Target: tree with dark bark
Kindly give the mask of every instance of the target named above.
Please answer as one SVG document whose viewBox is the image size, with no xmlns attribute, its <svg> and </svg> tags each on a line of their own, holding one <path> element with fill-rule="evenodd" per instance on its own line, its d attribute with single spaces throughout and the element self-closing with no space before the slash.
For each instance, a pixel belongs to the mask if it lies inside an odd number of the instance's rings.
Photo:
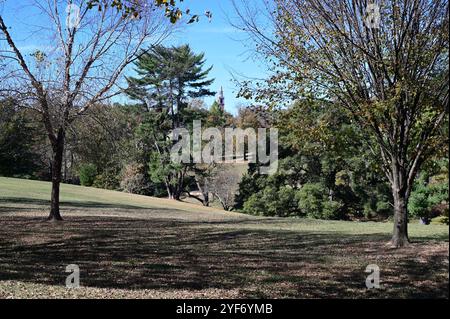
<svg viewBox="0 0 450 319">
<path fill-rule="evenodd" d="M 126 67 L 136 59 L 142 44 L 152 42 L 156 44 L 166 37 L 170 29 L 162 12 L 158 10 L 157 4 L 149 4 L 139 8 L 139 18 L 125 14 L 105 1 L 97 1 L 99 10 L 93 10 L 88 1 L 58 0 L 48 0 L 44 3 L 35 1 L 30 10 L 41 14 L 43 23 L 40 27 L 42 39 L 42 43 L 48 43 L 48 51 L 36 51 L 32 57 L 25 56 L 15 41 L 13 31 L 7 25 L 5 18 L 0 13 L 0 41 L 5 43 L 9 49 L 0 51 L 0 56 L 8 62 L 2 73 L 1 91 L 19 97 L 23 105 L 38 113 L 40 119 L 44 125 L 53 150 L 52 173 L 51 209 L 48 220 L 61 220 L 59 195 L 62 176 L 62 166 L 66 134 L 72 123 L 83 116 L 91 107 L 121 92 L 119 85 L 120 78 Z"/>
<path fill-rule="evenodd" d="M 449 73 L 449 7 L 447 0 L 395 0 L 369 2 L 365 0 L 277 0 L 273 2 L 261 0 L 265 5 L 258 7 L 244 4 L 236 8 L 241 21 L 236 25 L 250 34 L 256 42 L 259 50 L 274 63 L 274 74 L 263 88 L 256 91 L 256 95 L 276 103 L 283 98 L 299 99 L 305 96 L 328 100 L 343 111 L 348 113 L 365 134 L 368 148 L 382 160 L 384 172 L 390 184 L 394 203 L 394 228 L 391 243 L 395 248 L 408 245 L 408 202 L 415 179 L 422 165 L 438 150 L 448 143 L 448 137 L 442 133 L 442 127 L 448 117 Z M 262 28 L 258 20 L 262 13 L 271 20 L 271 26 Z M 251 95 L 255 93 L 249 85 L 241 92 Z M 264 7 L 264 13 L 257 11 Z"/>
</svg>

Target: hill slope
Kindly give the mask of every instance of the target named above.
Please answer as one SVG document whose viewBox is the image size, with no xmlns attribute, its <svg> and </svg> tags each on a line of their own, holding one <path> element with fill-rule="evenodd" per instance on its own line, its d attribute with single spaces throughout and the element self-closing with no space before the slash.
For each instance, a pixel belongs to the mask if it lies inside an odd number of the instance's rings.
<svg viewBox="0 0 450 319">
<path fill-rule="evenodd" d="M 143 217 L 151 212 L 153 217 L 177 218 L 188 219 L 214 219 L 214 220 L 251 218 L 248 216 L 236 213 L 228 212 L 215 208 L 204 207 L 200 205 L 159 198 L 131 194 L 94 188 L 63 184 L 61 186 L 61 202 L 62 214 L 77 212 L 83 212 L 86 214 L 92 214 L 92 208 L 104 214 L 117 215 L 116 213 L 126 214 L 129 217 Z M 37 209 L 45 215 L 44 211 L 48 210 L 51 190 L 51 183 L 47 182 L 0 177 L 0 211 L 6 211 L 6 206 L 12 210 L 15 207 L 20 209 L 25 207 Z"/>
<path fill-rule="evenodd" d="M 448 298 L 448 227 L 437 225 L 424 226 L 417 223 L 410 224 L 411 237 L 414 241 L 408 248 L 393 251 L 386 244 L 391 235 L 392 223 L 366 223 L 286 218 L 260 218 L 166 200 L 69 185 L 62 185 L 62 223 L 50 223 L 44 220 L 49 210 L 50 183 L 4 178 L 0 178 L 0 298 L 195 298 L 199 297 L 222 298 L 331 298 L 390 298 L 434 297 Z M 369 290 L 365 288 L 366 266 L 377 263 L 381 270 L 382 289 Z M 66 265 L 77 264 L 81 271 L 81 289 L 65 289 Z"/>
</svg>

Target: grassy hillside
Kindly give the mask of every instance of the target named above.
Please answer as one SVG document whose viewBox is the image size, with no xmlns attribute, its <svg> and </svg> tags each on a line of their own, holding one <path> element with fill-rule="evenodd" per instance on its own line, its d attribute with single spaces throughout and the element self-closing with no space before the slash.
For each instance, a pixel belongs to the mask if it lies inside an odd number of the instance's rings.
<svg viewBox="0 0 450 319">
<path fill-rule="evenodd" d="M 144 212 L 148 213 L 167 212 L 166 217 L 172 217 L 176 216 L 186 218 L 212 218 L 236 218 L 243 217 L 239 214 L 228 212 L 214 208 L 207 208 L 197 204 L 179 202 L 171 200 L 130 194 L 94 188 L 62 184 L 60 197 L 62 210 L 62 214 L 76 210 L 83 211 L 81 208 L 96 208 L 104 213 L 112 213 L 118 210 L 129 210 L 135 213 Z M 0 212 L 5 210 L 5 206 L 14 207 L 18 207 L 24 205 L 35 207 L 40 210 L 46 210 L 49 203 L 51 188 L 51 183 L 46 182 L 0 177 Z M 83 210 L 87 213 L 93 212 L 90 210 Z M 194 216 L 188 213 L 194 213 L 199 216 Z M 181 216 L 181 212 L 185 213 Z"/>
<path fill-rule="evenodd" d="M 190 203 L 179 202 L 171 200 L 130 194 L 93 188 L 61 184 L 61 201 L 63 214 L 74 214 L 113 216 L 144 218 L 173 218 L 187 220 L 200 220 L 207 221 L 220 219 L 225 220 L 241 219 L 252 220 L 256 219 L 262 222 L 244 226 L 253 229 L 267 230 L 314 231 L 348 234 L 384 234 L 388 237 L 392 230 L 392 224 L 388 222 L 381 223 L 377 222 L 367 222 L 363 223 L 340 221 L 328 221 L 305 219 L 261 218 L 220 210 Z M 20 214 L 46 217 L 48 212 L 51 184 L 47 182 L 25 180 L 0 177 L 0 212 L 6 212 L 22 206 L 29 209 L 14 211 L 15 215 Z M 410 227 L 410 232 L 413 239 L 447 239 L 449 231 L 448 226 L 442 225 L 435 225 L 423 226 L 412 220 Z"/>
<path fill-rule="evenodd" d="M 302 219 L 260 218 L 179 202 L 69 185 L 62 185 L 62 213 L 65 220 L 61 223 L 45 222 L 49 207 L 50 183 L 4 178 L 0 178 L 0 298 L 22 297 L 33 298 L 61 297 L 66 298 L 195 298 L 200 297 L 223 298 L 258 297 L 320 298 L 339 297 L 357 298 L 384 297 L 448 297 L 448 227 L 437 225 L 423 226 L 415 222 L 410 224 L 412 243 L 408 248 L 393 250 L 387 245 L 392 229 L 392 223 L 329 221 Z M 376 263 L 381 269 L 382 289 L 368 290 L 365 286 L 365 266 Z M 65 266 L 74 263 L 80 266 L 82 288 L 71 290 L 65 289 Z"/>
</svg>

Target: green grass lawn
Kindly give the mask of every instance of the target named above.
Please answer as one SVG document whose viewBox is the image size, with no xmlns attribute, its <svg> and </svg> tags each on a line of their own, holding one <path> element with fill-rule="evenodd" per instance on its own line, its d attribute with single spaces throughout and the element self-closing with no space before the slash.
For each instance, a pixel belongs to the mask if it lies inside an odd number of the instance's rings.
<svg viewBox="0 0 450 319">
<path fill-rule="evenodd" d="M 89 298 L 229 298 L 254 297 L 299 298 L 387 298 L 437 297 L 448 298 L 448 226 L 434 225 L 425 226 L 410 222 L 410 235 L 413 242 L 408 248 L 394 250 L 387 245 L 392 229 L 392 223 L 328 221 L 254 217 L 191 204 L 63 184 L 61 193 L 63 223 L 45 222 L 49 209 L 50 183 L 21 180 L 0 177 L 0 298 L 20 297 L 25 298 L 70 297 Z M 365 287 L 365 267 L 370 264 L 377 264 L 381 271 L 381 289 L 369 290 Z M 70 264 L 78 264 L 81 271 L 81 289 L 65 289 L 65 267 Z"/>
</svg>

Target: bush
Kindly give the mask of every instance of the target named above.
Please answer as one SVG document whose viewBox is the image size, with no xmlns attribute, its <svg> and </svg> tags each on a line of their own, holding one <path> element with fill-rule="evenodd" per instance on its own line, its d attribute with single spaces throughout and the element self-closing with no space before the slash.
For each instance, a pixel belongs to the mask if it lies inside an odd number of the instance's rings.
<svg viewBox="0 0 450 319">
<path fill-rule="evenodd" d="M 144 165 L 134 163 L 126 166 L 123 171 L 120 184 L 120 188 L 125 192 L 135 194 L 144 194 L 150 188 L 143 172 Z"/>
<path fill-rule="evenodd" d="M 296 191 L 292 188 L 288 186 L 283 186 L 278 190 L 272 187 L 267 187 L 261 191 L 250 196 L 248 200 L 244 203 L 243 212 L 254 215 L 284 217 L 298 215 L 299 211 L 296 201 Z"/>
<path fill-rule="evenodd" d="M 238 210 L 244 208 L 244 204 L 249 201 L 251 196 L 262 190 L 261 184 L 261 180 L 266 176 L 261 177 L 260 175 L 251 175 L 247 173 L 242 178 L 239 184 L 239 190 L 235 197 L 235 204 L 234 208 Z"/>
<path fill-rule="evenodd" d="M 97 175 L 97 169 L 95 165 L 93 164 L 84 164 L 80 166 L 79 171 L 80 184 L 83 186 L 87 186 L 88 187 L 92 186 Z"/>
<path fill-rule="evenodd" d="M 379 200 L 378 202 L 377 200 L 376 206 L 377 214 L 382 214 L 387 215 L 392 209 L 391 204 L 387 201 L 383 200 Z"/>
<path fill-rule="evenodd" d="M 266 211 L 266 210 L 263 203 L 259 198 L 260 193 L 258 193 L 250 196 L 244 203 L 243 208 L 243 212 L 252 215 L 259 215 L 264 216 Z"/>
<path fill-rule="evenodd" d="M 424 186 L 420 186 L 412 192 L 409 201 L 408 206 L 408 210 L 412 217 L 428 217 L 429 209 L 429 203 L 428 199 L 429 195 L 429 190 L 428 188 Z"/>
<path fill-rule="evenodd" d="M 365 203 L 364 202 L 363 212 L 364 216 L 369 219 L 376 218 L 380 219 L 381 218 L 385 219 L 386 218 L 390 216 L 392 212 L 392 207 L 389 201 L 385 200 L 382 198 L 373 198 Z"/>
<path fill-rule="evenodd" d="M 323 203 L 323 208 L 322 213 L 320 218 L 322 219 L 333 220 L 341 219 L 343 218 L 341 209 L 342 211 L 343 205 L 339 202 L 335 201 L 327 201 Z"/>
<path fill-rule="evenodd" d="M 115 171 L 111 170 L 112 171 L 108 170 L 99 175 L 96 176 L 92 186 L 98 188 L 111 190 L 115 190 L 119 189 L 120 185 L 117 175 L 118 175 Z"/>
<path fill-rule="evenodd" d="M 308 217 L 312 218 L 321 219 L 342 219 L 345 217 L 343 213 L 343 209 L 345 206 L 342 202 L 334 200 L 330 201 L 328 197 L 328 191 L 322 184 L 318 183 L 312 183 L 310 184 L 306 184 L 298 191 L 296 195 L 296 199 L 298 202 L 298 206 L 302 213 Z"/>
<path fill-rule="evenodd" d="M 434 217 L 431 221 L 431 224 L 449 225 L 449 217 L 447 216 L 440 216 L 435 218 Z"/>
<path fill-rule="evenodd" d="M 296 189 L 295 191 L 292 187 L 286 186 L 282 186 L 278 192 L 278 212 L 277 216 L 287 216 L 298 215 L 300 211 L 299 212 L 298 204 L 296 200 Z"/>
<path fill-rule="evenodd" d="M 298 206 L 302 213 L 309 217 L 314 218 L 321 218 L 323 209 L 324 195 L 326 191 L 322 185 L 317 183 L 312 184 L 306 184 L 297 192 L 296 197 L 298 202 Z"/>
<path fill-rule="evenodd" d="M 441 215 L 448 215 L 448 186 L 446 183 L 432 184 L 425 184 L 419 183 L 411 194 L 408 205 L 408 209 L 411 215 L 415 217 L 419 217 L 432 218 Z"/>
<path fill-rule="evenodd" d="M 366 196 L 362 196 L 361 201 L 363 208 L 363 214 L 366 218 L 370 219 L 374 218 L 378 219 L 385 219 L 392 215 L 393 215 L 393 208 L 391 204 L 392 200 L 390 194 L 387 194 L 388 191 L 384 187 L 378 186 L 368 192 L 366 192 Z"/>
</svg>

